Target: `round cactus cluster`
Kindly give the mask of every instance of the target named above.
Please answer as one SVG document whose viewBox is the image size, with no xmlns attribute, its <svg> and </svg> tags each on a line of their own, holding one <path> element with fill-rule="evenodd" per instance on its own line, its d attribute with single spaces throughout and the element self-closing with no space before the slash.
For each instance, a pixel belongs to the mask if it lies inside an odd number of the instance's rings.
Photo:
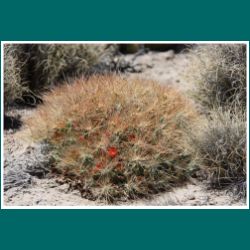
<svg viewBox="0 0 250 250">
<path fill-rule="evenodd" d="M 193 160 L 189 150 L 189 146 L 186 131 L 187 127 L 191 126 L 197 121 L 198 117 L 191 103 L 178 91 L 170 87 L 162 86 L 157 83 L 140 79 L 126 78 L 115 76 L 96 76 L 88 79 L 79 79 L 71 83 L 56 88 L 44 97 L 44 104 L 40 106 L 33 117 L 26 121 L 34 137 L 39 140 L 46 140 L 51 146 L 52 163 L 51 171 L 80 191 L 83 197 L 90 199 L 100 199 L 110 203 L 143 197 L 147 197 L 152 194 L 167 190 L 185 181 L 189 169 L 192 168 Z"/>
</svg>

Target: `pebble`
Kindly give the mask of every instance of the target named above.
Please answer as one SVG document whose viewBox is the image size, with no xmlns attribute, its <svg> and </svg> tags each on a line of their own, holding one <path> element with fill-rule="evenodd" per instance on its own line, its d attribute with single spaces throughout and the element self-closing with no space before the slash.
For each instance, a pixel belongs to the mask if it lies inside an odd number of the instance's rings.
<svg viewBox="0 0 250 250">
<path fill-rule="evenodd" d="M 195 200 L 197 198 L 193 195 L 191 195 L 187 198 L 190 200 Z"/>
</svg>

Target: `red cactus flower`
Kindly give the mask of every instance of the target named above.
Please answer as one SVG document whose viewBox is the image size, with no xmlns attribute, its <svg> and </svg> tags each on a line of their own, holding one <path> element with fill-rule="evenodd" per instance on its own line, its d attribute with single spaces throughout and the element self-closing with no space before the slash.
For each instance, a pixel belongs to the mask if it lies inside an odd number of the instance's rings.
<svg viewBox="0 0 250 250">
<path fill-rule="evenodd" d="M 108 155 L 112 158 L 116 157 L 117 153 L 118 155 L 118 150 L 114 147 L 109 147 L 108 150 Z"/>
<path fill-rule="evenodd" d="M 104 164 L 103 163 L 100 163 L 96 164 L 96 165 L 93 169 L 94 174 L 95 173 L 100 171 L 104 166 Z"/>
<path fill-rule="evenodd" d="M 80 136 L 79 137 L 79 141 L 82 142 L 85 140 L 84 136 L 82 135 Z"/>
<path fill-rule="evenodd" d="M 101 163 L 97 163 L 99 164 L 96 164 L 95 168 L 97 169 L 101 169 L 103 166 L 103 164 Z"/>
</svg>

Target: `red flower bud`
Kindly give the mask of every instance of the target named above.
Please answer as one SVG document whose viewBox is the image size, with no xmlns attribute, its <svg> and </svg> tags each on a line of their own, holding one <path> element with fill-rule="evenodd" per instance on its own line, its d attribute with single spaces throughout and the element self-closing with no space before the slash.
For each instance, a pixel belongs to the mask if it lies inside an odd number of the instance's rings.
<svg viewBox="0 0 250 250">
<path fill-rule="evenodd" d="M 112 158 L 116 157 L 116 156 L 118 153 L 117 149 L 114 147 L 109 147 L 108 150 L 108 155 Z"/>
<path fill-rule="evenodd" d="M 94 174 L 95 173 L 98 172 L 104 167 L 103 163 L 100 163 L 96 164 L 96 165 L 93 169 Z"/>
</svg>

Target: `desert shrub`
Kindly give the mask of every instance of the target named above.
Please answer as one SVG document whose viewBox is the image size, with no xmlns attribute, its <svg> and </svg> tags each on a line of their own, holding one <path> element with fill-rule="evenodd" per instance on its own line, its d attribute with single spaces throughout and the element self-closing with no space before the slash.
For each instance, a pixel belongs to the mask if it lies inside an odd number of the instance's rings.
<svg viewBox="0 0 250 250">
<path fill-rule="evenodd" d="M 4 76 L 5 86 L 5 99 L 12 103 L 16 98 L 21 98 L 24 92 L 29 93 L 30 97 L 39 95 L 42 91 L 50 88 L 69 77 L 78 76 L 82 74 L 88 74 L 92 68 L 103 56 L 108 55 L 112 48 L 108 49 L 106 45 L 84 44 L 10 44 L 5 46 L 4 50 L 5 58 Z"/>
<path fill-rule="evenodd" d="M 21 99 L 24 92 L 28 90 L 27 86 L 25 82 L 22 78 L 22 72 L 25 71 L 25 61 L 19 60 L 21 51 L 19 45 L 15 44 L 5 44 L 4 47 L 4 101 L 4 105 L 5 107 L 11 104 L 17 99 Z"/>
<path fill-rule="evenodd" d="M 57 82 L 62 80 L 66 77 L 78 76 L 82 74 L 87 74 L 90 69 L 95 65 L 105 49 L 105 46 L 98 45 L 92 44 L 32 44 L 30 45 L 26 45 L 26 54 L 29 59 L 31 74 L 30 87 L 34 90 L 39 90 L 53 86 Z"/>
<path fill-rule="evenodd" d="M 186 178 L 188 170 L 193 163 L 184 129 L 193 124 L 198 119 L 191 103 L 178 91 L 168 87 L 138 79 L 126 79 L 116 76 L 95 76 L 87 80 L 81 79 L 77 80 L 72 84 L 56 88 L 49 94 L 44 97 L 44 104 L 39 107 L 33 117 L 26 121 L 32 133 L 34 139 L 45 140 L 51 145 L 54 162 L 52 170 L 63 177 L 65 181 L 69 181 L 72 187 L 79 189 L 84 197 L 91 199 L 102 199 L 110 203 L 120 200 L 133 199 L 166 190 L 183 182 Z"/>
<path fill-rule="evenodd" d="M 223 112 L 222 109 L 211 110 L 208 120 L 200 124 L 200 129 L 197 130 L 192 134 L 193 138 L 193 145 L 199 153 L 199 157 L 208 175 L 208 180 L 212 187 L 219 188 L 230 187 L 239 194 L 246 197 L 246 119 L 245 114 L 236 109 L 231 109 Z"/>
<path fill-rule="evenodd" d="M 193 89 L 195 98 L 200 103 L 207 115 L 207 121 L 195 132 L 195 136 L 191 134 L 195 139 L 193 145 L 199 153 L 200 162 L 205 166 L 208 174 L 208 178 L 212 187 L 216 187 L 220 188 L 227 187 L 234 187 L 238 194 L 246 196 L 246 45 L 242 44 L 214 44 L 196 46 L 192 50 L 193 61 L 191 71 L 188 72 L 192 80 L 197 86 Z"/>
<path fill-rule="evenodd" d="M 246 45 L 242 44 L 200 44 L 202 45 L 194 46 L 191 50 L 193 57 L 193 61 L 191 64 L 191 69 L 188 73 L 191 80 L 196 86 L 194 95 L 203 107 L 211 109 L 217 106 L 224 107 L 238 105 L 241 109 L 245 109 L 246 105 Z"/>
</svg>

